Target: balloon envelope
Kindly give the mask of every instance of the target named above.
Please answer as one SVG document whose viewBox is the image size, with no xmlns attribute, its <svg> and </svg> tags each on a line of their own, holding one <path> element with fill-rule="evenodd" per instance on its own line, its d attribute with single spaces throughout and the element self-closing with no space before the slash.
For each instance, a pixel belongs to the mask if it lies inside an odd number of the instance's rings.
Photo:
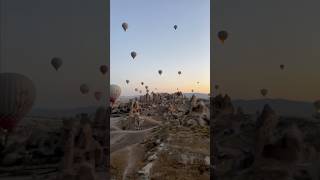
<svg viewBox="0 0 320 180">
<path fill-rule="evenodd" d="M 124 31 L 127 31 L 128 27 L 128 23 L 124 22 L 123 24 L 122 22 L 122 27 Z"/>
<path fill-rule="evenodd" d="M 134 51 L 131 52 L 131 57 L 134 59 L 137 55 L 138 54 Z"/>
<path fill-rule="evenodd" d="M 82 84 L 80 87 L 80 92 L 83 94 L 87 94 L 89 91 L 89 86 L 85 84 Z"/>
<path fill-rule="evenodd" d="M 162 74 L 162 70 L 160 70 L 158 72 L 160 76 Z"/>
<path fill-rule="evenodd" d="M 265 97 L 267 95 L 268 91 L 267 89 L 261 89 L 260 91 L 261 95 Z"/>
<path fill-rule="evenodd" d="M 128 80 L 126 80 L 126 82 L 128 85 L 130 81 Z"/>
<path fill-rule="evenodd" d="M 178 27 L 177 25 L 174 25 L 174 26 L 175 31 Z"/>
<path fill-rule="evenodd" d="M 106 73 L 108 69 L 106 65 L 101 65 L 100 67 L 100 71 L 102 74 L 106 74 Z"/>
<path fill-rule="evenodd" d="M 118 98 L 119 98 L 121 94 L 121 90 L 120 86 L 113 84 L 111 84 L 110 87 L 110 101 L 111 103 L 115 103 Z"/>
<path fill-rule="evenodd" d="M 96 100 L 99 101 L 100 101 L 102 97 L 102 93 L 100 92 L 95 92 L 95 94 L 94 95 Z"/>
<path fill-rule="evenodd" d="M 178 74 L 181 75 L 181 71 L 178 71 Z"/>
<path fill-rule="evenodd" d="M 219 31 L 218 33 L 218 37 L 223 44 L 224 42 L 228 37 L 228 32 L 223 30 L 224 31 Z"/>
<path fill-rule="evenodd" d="M 141 82 L 141 85 L 144 85 L 144 82 Z"/>
<path fill-rule="evenodd" d="M 55 57 L 53 59 L 52 57 L 51 64 L 55 69 L 56 70 L 57 70 L 62 66 L 63 62 L 61 58 Z"/>
<path fill-rule="evenodd" d="M 23 75 L 15 73 L 0 73 L 0 97 L 1 95 L 0 102 L 0 127 L 9 131 L 12 131 L 16 126 L 24 117 L 31 109 L 34 103 L 36 95 L 36 90 L 32 80 Z"/>
</svg>

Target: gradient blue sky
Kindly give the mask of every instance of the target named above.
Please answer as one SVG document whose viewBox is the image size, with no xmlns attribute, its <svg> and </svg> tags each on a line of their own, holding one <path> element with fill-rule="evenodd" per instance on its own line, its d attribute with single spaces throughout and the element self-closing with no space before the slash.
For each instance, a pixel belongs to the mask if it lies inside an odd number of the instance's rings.
<svg viewBox="0 0 320 180">
<path fill-rule="evenodd" d="M 141 80 L 153 90 L 157 88 L 159 92 L 173 92 L 178 88 L 184 92 L 191 92 L 191 88 L 196 92 L 208 93 L 210 84 L 210 0 L 144 0 L 111 0 L 111 61 L 110 68 L 111 84 L 118 84 L 122 89 L 122 95 L 137 95 L 133 88 L 146 89 L 140 85 Z M 126 22 L 130 25 L 128 31 L 124 32 L 121 26 L 122 22 Z M 136 51 L 138 55 L 133 61 L 130 55 L 130 51 Z M 157 73 L 160 68 L 163 72 L 162 77 Z M 183 74 L 179 77 L 177 73 L 180 69 Z M 126 79 L 131 80 L 128 86 L 125 82 Z M 176 24 L 178 25 L 177 31 L 172 27 Z M 199 80 L 199 85 L 196 84 Z"/>
</svg>

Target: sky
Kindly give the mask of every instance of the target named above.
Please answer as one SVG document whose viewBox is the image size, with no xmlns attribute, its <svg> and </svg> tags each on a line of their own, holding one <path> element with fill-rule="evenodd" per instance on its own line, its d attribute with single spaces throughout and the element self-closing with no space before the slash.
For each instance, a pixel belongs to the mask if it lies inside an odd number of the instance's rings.
<svg viewBox="0 0 320 180">
<path fill-rule="evenodd" d="M 95 91 L 99 91 L 106 92 L 106 77 L 102 76 L 99 70 L 99 66 L 106 63 L 107 55 L 106 53 L 107 45 L 106 41 L 107 23 L 107 1 L 77 0 L 5 0 L 0 1 L 5 2 L 6 18 L 5 25 L 0 26 L 5 34 L 4 58 L 1 61 L 1 72 L 13 72 L 22 74 L 32 79 L 36 87 L 36 100 L 33 108 L 47 108 L 51 109 L 62 108 L 73 108 L 87 106 L 94 106 L 103 104 L 103 101 L 99 102 L 95 100 L 93 95 Z M 51 65 L 51 58 L 56 56 L 63 59 L 63 65 L 57 73 Z M 89 95 L 83 96 L 80 92 L 79 88 L 82 83 L 88 84 L 90 88 Z"/>
<path fill-rule="evenodd" d="M 205 93 L 209 93 L 210 89 L 210 1 L 208 0 L 140 0 L 111 0 L 111 51 L 110 77 L 111 84 L 118 84 L 122 89 L 122 95 L 127 96 L 136 95 L 140 93 L 134 91 L 135 87 L 145 92 L 145 84 L 149 87 L 150 91 L 161 92 L 174 92 L 178 89 L 186 93 L 191 92 L 192 88 L 196 92 Z M 126 33 L 121 26 L 123 22 L 127 22 L 129 27 Z M 131 51 L 137 51 L 137 57 L 133 60 L 130 55 Z M 164 72 L 161 76 L 157 73 L 160 69 Z M 177 30 L 174 30 L 174 24 L 178 25 Z M 181 76 L 178 75 L 178 71 L 182 72 Z M 144 87 L 139 83 L 145 83 Z M 126 84 L 127 79 L 130 83 Z"/>
<path fill-rule="evenodd" d="M 320 75 L 320 33 L 320 26 L 318 19 L 320 12 L 318 8 L 320 4 L 317 0 L 302 1 L 296 0 L 274 0 L 262 1 L 250 0 L 234 1 L 227 0 L 223 1 L 214 1 L 214 35 L 221 29 L 229 31 L 229 37 L 223 46 L 215 36 L 213 59 L 213 81 L 220 85 L 219 93 L 227 93 L 234 99 L 252 99 L 263 98 L 260 94 L 260 88 L 266 88 L 269 90 L 268 97 L 304 101 L 313 101 L 320 98 L 320 83 L 319 79 Z M 285 65 L 285 70 L 281 71 L 279 67 L 281 63 Z"/>
</svg>

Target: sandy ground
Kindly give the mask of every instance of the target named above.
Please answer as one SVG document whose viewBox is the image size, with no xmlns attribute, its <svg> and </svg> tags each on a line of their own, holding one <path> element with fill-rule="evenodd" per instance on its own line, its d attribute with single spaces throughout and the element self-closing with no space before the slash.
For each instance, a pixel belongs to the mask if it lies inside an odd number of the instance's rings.
<svg viewBox="0 0 320 180">
<path fill-rule="evenodd" d="M 124 117 L 116 117 L 110 119 L 110 127 L 111 131 L 110 133 L 111 161 L 123 161 L 119 168 L 122 175 L 121 179 L 126 180 L 131 178 L 128 177 L 131 173 L 136 171 L 135 166 L 141 161 L 142 155 L 142 150 L 138 143 L 143 142 L 146 136 L 151 133 L 154 129 L 160 125 L 159 122 L 149 117 L 146 117 L 147 121 L 154 123 L 156 125 L 140 130 L 121 130 L 118 125 L 119 123 Z"/>
</svg>

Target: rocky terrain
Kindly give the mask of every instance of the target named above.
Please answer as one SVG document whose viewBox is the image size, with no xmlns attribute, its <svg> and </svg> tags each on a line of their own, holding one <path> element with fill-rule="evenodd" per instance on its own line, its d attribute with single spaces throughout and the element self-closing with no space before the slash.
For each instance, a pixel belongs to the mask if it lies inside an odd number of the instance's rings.
<svg viewBox="0 0 320 180">
<path fill-rule="evenodd" d="M 114 115 L 119 117 L 111 118 L 111 171 L 112 179 L 152 179 L 171 180 L 182 179 L 186 180 L 203 179 L 209 179 L 209 175 L 210 155 L 209 150 L 210 146 L 209 127 L 209 101 L 199 100 L 194 96 L 190 98 L 185 97 L 179 92 L 172 94 L 147 94 L 139 98 L 133 99 L 126 105 L 121 105 L 113 111 Z M 126 114 L 124 109 L 130 109 Z"/>
<path fill-rule="evenodd" d="M 320 149 L 319 142 L 320 124 L 312 119 L 297 118 L 281 116 L 277 114 L 276 110 L 267 104 L 264 107 L 262 111 L 255 114 L 246 114 L 240 107 L 236 110 L 230 102 L 230 97 L 220 95 L 212 99 L 212 103 L 216 108 L 213 121 L 215 131 L 213 134 L 216 140 L 214 146 L 214 159 L 215 175 L 217 179 L 222 180 L 289 180 L 317 180 L 320 178 L 319 153 Z"/>
</svg>

